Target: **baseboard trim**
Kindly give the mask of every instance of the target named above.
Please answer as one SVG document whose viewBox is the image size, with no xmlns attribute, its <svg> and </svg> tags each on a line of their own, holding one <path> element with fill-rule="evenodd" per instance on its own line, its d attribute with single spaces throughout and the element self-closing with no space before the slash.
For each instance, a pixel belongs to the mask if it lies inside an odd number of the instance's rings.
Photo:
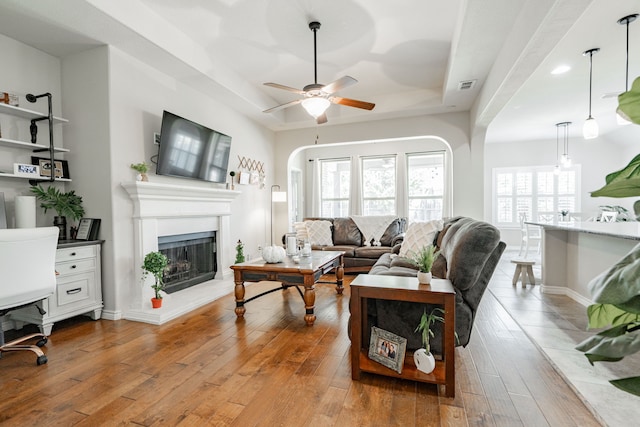
<svg viewBox="0 0 640 427">
<path fill-rule="evenodd" d="M 542 284 L 540 287 L 542 292 L 548 294 L 563 295 L 568 297 L 572 299 L 582 305 L 586 307 L 594 303 L 594 302 L 573 290 L 566 287 L 558 286 L 551 286 Z"/>
</svg>

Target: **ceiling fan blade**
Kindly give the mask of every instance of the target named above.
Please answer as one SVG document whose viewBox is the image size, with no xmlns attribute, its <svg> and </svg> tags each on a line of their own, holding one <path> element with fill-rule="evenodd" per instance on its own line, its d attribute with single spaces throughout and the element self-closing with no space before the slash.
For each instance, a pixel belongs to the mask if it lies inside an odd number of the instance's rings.
<svg viewBox="0 0 640 427">
<path fill-rule="evenodd" d="M 356 79 L 349 76 L 345 76 L 323 87 L 322 91 L 328 94 L 332 94 L 340 90 L 357 83 L 358 82 Z"/>
<path fill-rule="evenodd" d="M 376 104 L 347 98 L 337 97 L 329 97 L 329 100 L 333 103 L 362 109 L 371 110 L 375 107 Z"/>
<path fill-rule="evenodd" d="M 321 114 L 323 115 L 318 116 L 316 120 L 317 124 L 323 124 L 327 122 L 328 121 L 327 118 L 326 113 Z"/>
<path fill-rule="evenodd" d="M 270 83 L 264 83 L 264 85 L 280 89 L 285 90 L 296 93 L 302 95 L 306 93 L 302 90 L 283 85 L 269 82 Z"/>
<path fill-rule="evenodd" d="M 263 111 L 265 113 L 269 113 L 273 112 L 301 103 L 302 101 L 300 98 L 299 100 L 295 100 L 284 104 L 279 105 Z"/>
</svg>

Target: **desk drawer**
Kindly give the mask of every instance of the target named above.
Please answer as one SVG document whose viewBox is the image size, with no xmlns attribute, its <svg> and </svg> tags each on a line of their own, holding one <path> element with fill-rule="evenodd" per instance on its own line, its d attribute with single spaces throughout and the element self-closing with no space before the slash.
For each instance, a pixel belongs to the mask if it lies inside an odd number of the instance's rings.
<svg viewBox="0 0 640 427">
<path fill-rule="evenodd" d="M 56 270 L 59 274 L 58 277 L 82 272 L 91 271 L 95 270 L 96 266 L 96 258 L 90 258 L 88 259 L 80 259 L 76 261 L 68 262 L 60 262 L 56 263 Z"/>
<path fill-rule="evenodd" d="M 94 279 L 94 273 L 83 273 L 85 274 L 75 275 L 68 279 L 59 279 L 58 281 L 56 295 L 57 306 L 62 308 L 66 305 L 82 300 L 89 299 L 89 288 Z"/>
<path fill-rule="evenodd" d="M 86 246 L 69 248 L 58 249 L 56 253 L 56 262 L 60 262 L 71 261 L 77 259 L 90 258 L 96 256 L 96 248 L 94 244 L 90 246 Z"/>
</svg>

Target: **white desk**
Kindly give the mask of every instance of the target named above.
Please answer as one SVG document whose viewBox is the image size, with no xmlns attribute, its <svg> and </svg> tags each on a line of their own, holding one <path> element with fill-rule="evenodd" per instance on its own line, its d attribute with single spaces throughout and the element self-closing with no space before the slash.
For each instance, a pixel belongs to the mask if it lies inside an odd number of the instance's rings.
<svg viewBox="0 0 640 427">
<path fill-rule="evenodd" d="M 566 295 L 584 305 L 591 304 L 591 297 L 587 285 L 593 278 L 613 265 L 618 261 L 640 242 L 640 222 L 615 222 L 611 223 L 591 222 L 555 222 L 551 223 L 529 222 L 527 223 L 543 227 L 542 252 L 542 292 Z"/>
</svg>

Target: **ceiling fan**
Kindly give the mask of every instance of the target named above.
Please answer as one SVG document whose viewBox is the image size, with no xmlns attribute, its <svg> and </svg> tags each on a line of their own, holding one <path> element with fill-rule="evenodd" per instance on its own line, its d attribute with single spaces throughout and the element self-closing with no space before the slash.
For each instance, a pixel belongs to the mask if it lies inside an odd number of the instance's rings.
<svg viewBox="0 0 640 427">
<path fill-rule="evenodd" d="M 269 113 L 295 105 L 301 104 L 309 114 L 315 118 L 318 124 L 327 123 L 326 110 L 331 103 L 368 110 L 372 110 L 376 104 L 357 100 L 335 96 L 333 94 L 358 82 L 351 76 L 345 76 L 327 85 L 318 84 L 317 79 L 317 57 L 316 34 L 321 25 L 318 21 L 309 22 L 309 27 L 314 35 L 314 83 L 305 86 L 302 90 L 275 83 L 264 83 L 264 85 L 293 92 L 303 96 L 304 98 L 292 101 L 263 111 Z"/>
</svg>

